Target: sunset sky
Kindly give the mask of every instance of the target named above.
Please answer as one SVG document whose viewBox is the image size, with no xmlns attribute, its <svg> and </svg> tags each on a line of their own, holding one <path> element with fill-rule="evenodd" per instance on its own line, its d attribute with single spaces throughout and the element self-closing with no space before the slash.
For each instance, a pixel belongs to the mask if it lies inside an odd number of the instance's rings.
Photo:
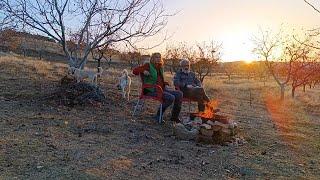
<svg viewBox="0 0 320 180">
<path fill-rule="evenodd" d="M 163 0 L 164 5 L 168 12 L 179 12 L 176 16 L 170 17 L 167 32 L 173 34 L 170 40 L 155 49 L 161 51 L 165 48 L 166 44 L 170 44 L 174 42 L 184 42 L 192 44 L 205 41 L 215 40 L 223 43 L 222 59 L 226 61 L 256 59 L 252 52 L 253 45 L 250 40 L 253 35 L 257 34 L 259 27 L 271 29 L 277 31 L 283 23 L 286 27 L 303 28 L 309 29 L 319 27 L 320 23 L 320 15 L 316 12 L 302 0 L 196 0 Z"/>
</svg>

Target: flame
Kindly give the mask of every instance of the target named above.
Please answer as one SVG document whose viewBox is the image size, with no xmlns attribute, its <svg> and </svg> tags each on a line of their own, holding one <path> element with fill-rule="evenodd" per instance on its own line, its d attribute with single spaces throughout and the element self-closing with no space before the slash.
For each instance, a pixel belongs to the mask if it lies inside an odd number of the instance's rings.
<svg viewBox="0 0 320 180">
<path fill-rule="evenodd" d="M 209 119 L 215 118 L 213 117 L 215 116 L 214 109 L 216 109 L 218 105 L 218 101 L 216 100 L 211 100 L 211 101 L 205 104 L 205 110 L 202 112 L 197 113 L 194 115 L 202 118 Z"/>
</svg>

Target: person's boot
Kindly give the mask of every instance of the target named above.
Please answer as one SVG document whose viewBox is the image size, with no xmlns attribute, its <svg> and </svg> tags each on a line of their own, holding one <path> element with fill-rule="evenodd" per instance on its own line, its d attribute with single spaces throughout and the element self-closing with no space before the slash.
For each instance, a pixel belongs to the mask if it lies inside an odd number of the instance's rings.
<svg viewBox="0 0 320 180">
<path fill-rule="evenodd" d="M 180 123 L 182 121 L 179 119 L 179 115 L 181 110 L 181 106 L 179 105 L 174 105 L 172 111 L 170 120 L 176 122 L 176 123 Z"/>
<path fill-rule="evenodd" d="M 202 102 L 198 102 L 198 111 L 200 112 L 204 112 L 205 108 L 205 104 Z"/>
</svg>

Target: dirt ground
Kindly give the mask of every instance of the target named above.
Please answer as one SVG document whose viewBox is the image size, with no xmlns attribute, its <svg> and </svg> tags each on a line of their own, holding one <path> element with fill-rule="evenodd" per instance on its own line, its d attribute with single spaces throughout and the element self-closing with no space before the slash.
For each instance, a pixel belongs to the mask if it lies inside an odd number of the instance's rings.
<svg viewBox="0 0 320 180">
<path fill-rule="evenodd" d="M 302 92 L 297 92 L 297 97 L 293 100 L 288 97 L 286 102 L 279 102 L 277 98 L 278 92 L 271 80 L 266 85 L 254 80 L 237 79 L 229 81 L 223 77 L 211 77 L 206 80 L 205 85 L 207 92 L 211 97 L 219 100 L 221 112 L 236 121 L 240 128 L 240 136 L 244 138 L 246 143 L 242 145 L 231 144 L 227 145 L 211 145 L 188 141 L 182 141 L 175 138 L 172 131 L 172 123 L 168 121 L 164 124 L 160 125 L 152 120 L 157 104 L 149 101 L 147 108 L 135 118 L 131 114 L 139 92 L 139 78 L 133 77 L 132 97 L 129 103 L 121 99 L 120 93 L 114 86 L 121 69 L 109 69 L 104 73 L 100 83 L 107 97 L 107 103 L 99 107 L 76 107 L 72 108 L 58 105 L 46 99 L 56 88 L 61 78 L 66 72 L 66 65 L 62 63 L 54 63 L 5 56 L 0 58 L 0 179 L 257 179 L 320 179 L 320 87 Z M 182 115 L 186 115 L 188 108 L 185 103 Z"/>
</svg>

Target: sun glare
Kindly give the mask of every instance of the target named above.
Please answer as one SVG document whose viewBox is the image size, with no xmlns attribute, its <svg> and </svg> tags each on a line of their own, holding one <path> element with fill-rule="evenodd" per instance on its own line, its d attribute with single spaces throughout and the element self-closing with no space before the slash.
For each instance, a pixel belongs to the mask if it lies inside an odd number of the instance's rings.
<svg viewBox="0 0 320 180">
<path fill-rule="evenodd" d="M 254 61 L 252 60 L 245 60 L 244 62 L 247 64 L 250 64 Z"/>
</svg>

